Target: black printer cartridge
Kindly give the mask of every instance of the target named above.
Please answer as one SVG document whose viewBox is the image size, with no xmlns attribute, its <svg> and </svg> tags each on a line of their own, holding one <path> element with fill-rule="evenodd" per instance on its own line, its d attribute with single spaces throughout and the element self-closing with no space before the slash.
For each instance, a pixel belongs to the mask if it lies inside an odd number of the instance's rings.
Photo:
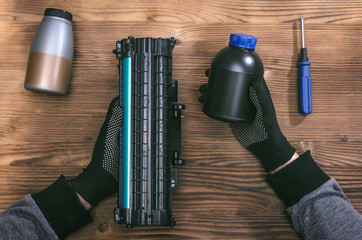
<svg viewBox="0 0 362 240">
<path fill-rule="evenodd" d="M 172 51 L 176 41 L 172 38 L 136 38 L 130 37 L 117 42 L 114 52 L 119 60 L 120 91 L 121 107 L 123 107 L 123 123 L 120 135 L 120 142 L 121 146 L 118 206 L 115 210 L 115 222 L 120 223 L 125 223 L 128 228 L 134 225 L 149 226 L 175 226 L 175 221 L 172 216 L 172 188 L 177 186 L 177 169 L 173 166 L 185 163 L 180 159 L 181 143 L 181 112 L 185 107 L 181 104 L 177 104 L 178 82 L 172 79 Z"/>
</svg>

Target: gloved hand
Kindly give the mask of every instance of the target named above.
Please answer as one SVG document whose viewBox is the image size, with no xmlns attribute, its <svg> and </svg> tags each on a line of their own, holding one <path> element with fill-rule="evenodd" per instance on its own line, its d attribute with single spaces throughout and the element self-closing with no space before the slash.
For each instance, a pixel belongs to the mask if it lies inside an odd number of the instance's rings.
<svg viewBox="0 0 362 240">
<path fill-rule="evenodd" d="M 265 168 L 269 171 L 274 170 L 282 165 L 291 159 L 295 152 L 295 150 L 289 143 L 281 131 L 278 124 L 274 107 L 270 94 L 264 78 L 253 82 L 249 90 L 250 98 L 256 109 L 256 113 L 253 121 L 245 123 L 246 122 L 236 122 L 230 124 L 236 136 L 241 143 L 254 154 L 257 156 Z M 203 101 L 203 95 L 206 91 L 207 85 L 200 85 L 200 91 L 202 95 L 199 100 Z M 206 70 L 205 75 L 208 76 L 209 70 Z"/>
<path fill-rule="evenodd" d="M 74 179 L 69 181 L 73 189 L 73 190 L 83 197 L 87 202 L 94 206 L 105 197 L 117 191 L 118 189 L 119 163 L 120 150 L 119 141 L 119 134 L 123 116 L 123 111 L 120 106 L 120 100 L 117 96 L 110 104 L 106 118 L 101 129 L 94 148 L 91 162 L 83 172 Z"/>
</svg>

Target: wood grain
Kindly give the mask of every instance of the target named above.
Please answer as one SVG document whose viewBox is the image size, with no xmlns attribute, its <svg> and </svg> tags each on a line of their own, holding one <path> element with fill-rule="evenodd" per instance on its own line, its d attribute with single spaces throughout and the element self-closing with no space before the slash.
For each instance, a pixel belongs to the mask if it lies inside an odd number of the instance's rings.
<svg viewBox="0 0 362 240">
<path fill-rule="evenodd" d="M 17 200 L 26 194 L 39 191 L 49 185 L 62 173 L 68 178 L 76 176 L 89 162 L 94 144 L 111 99 L 118 95 L 118 82 L 117 61 L 112 51 L 117 41 L 132 35 L 136 37 L 176 37 L 177 45 L 174 49 L 173 78 L 179 80 L 179 101 L 187 105 L 183 117 L 182 157 L 186 160 L 186 165 L 179 168 L 179 187 L 174 191 L 173 210 L 177 223 L 175 229 L 152 227 L 145 228 L 139 227 L 129 230 L 113 222 L 113 209 L 116 205 L 116 195 L 110 196 L 91 211 L 95 221 L 71 235 L 66 239 L 295 239 L 300 239 L 299 235 L 294 231 L 283 205 L 264 180 L 266 173 L 256 158 L 237 141 L 228 125 L 211 119 L 204 115 L 198 102 L 198 86 L 207 81 L 204 72 L 215 54 L 226 45 L 230 32 L 242 32 L 258 37 L 257 51 L 264 63 L 265 77 L 273 99 L 281 129 L 300 154 L 310 149 L 316 161 L 329 175 L 338 181 L 356 209 L 362 214 L 362 86 L 361 82 L 362 70 L 360 62 L 362 50 L 362 1 L 270 1 L 266 0 L 246 1 L 225 1 L 187 0 L 181 1 L 131 0 L 47 1 L 43 0 L 27 1 L 2 0 L 0 6 L 0 210 L 4 210 Z M 61 8 L 74 14 L 73 26 L 75 41 L 75 49 L 68 96 L 61 97 L 44 95 L 25 91 L 23 85 L 30 46 L 46 7 Z M 313 114 L 304 117 L 298 113 L 297 65 L 301 43 L 299 18 L 303 14 L 305 18 L 306 38 L 313 85 Z"/>
</svg>

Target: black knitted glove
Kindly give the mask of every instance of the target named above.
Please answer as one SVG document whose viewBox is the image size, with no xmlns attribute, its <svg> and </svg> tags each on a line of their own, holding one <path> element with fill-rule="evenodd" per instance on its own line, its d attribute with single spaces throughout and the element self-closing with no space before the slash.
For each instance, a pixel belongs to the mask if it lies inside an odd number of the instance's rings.
<svg viewBox="0 0 362 240">
<path fill-rule="evenodd" d="M 264 78 L 253 82 L 249 90 L 250 98 L 257 110 L 253 121 L 245 123 L 246 122 L 235 122 L 230 124 L 238 140 L 248 149 L 257 156 L 267 170 L 272 171 L 291 159 L 295 152 L 295 150 L 289 143 L 282 133 L 278 124 L 274 107 L 270 94 Z M 207 84 L 201 85 L 199 90 L 201 94 L 199 101 L 203 103 L 205 93 L 207 88 Z M 206 77 L 210 73 L 208 68 L 205 72 Z"/>
<path fill-rule="evenodd" d="M 120 129 L 123 117 L 123 111 L 120 106 L 120 101 L 118 96 L 117 98 L 113 99 L 109 107 L 107 115 L 99 134 L 94 148 L 91 162 L 83 172 L 74 179 L 70 181 L 70 183 L 75 192 L 79 194 L 89 203 L 94 206 L 105 197 L 117 191 L 118 189 L 119 163 L 120 152 L 119 137 Z"/>
<path fill-rule="evenodd" d="M 249 90 L 250 98 L 256 109 L 256 114 L 254 120 L 251 122 L 246 123 L 242 122 L 231 123 L 230 125 L 239 141 L 247 148 L 259 158 L 263 165 L 268 171 L 272 171 L 285 163 L 293 157 L 295 150 L 289 143 L 281 131 L 278 124 L 274 107 L 270 94 L 266 84 L 265 79 L 261 79 L 261 80 L 253 82 Z"/>
</svg>

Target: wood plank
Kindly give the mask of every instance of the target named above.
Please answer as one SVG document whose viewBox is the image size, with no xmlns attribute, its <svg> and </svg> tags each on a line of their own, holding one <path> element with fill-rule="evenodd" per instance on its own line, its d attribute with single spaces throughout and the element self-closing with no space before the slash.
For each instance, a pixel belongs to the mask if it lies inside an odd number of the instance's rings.
<svg viewBox="0 0 362 240">
<path fill-rule="evenodd" d="M 70 139 L 66 142 L 59 141 L 39 140 L 36 139 L 30 142 L 4 143 L 0 143 L 0 166 L 12 166 L 16 167 L 20 166 L 27 167 L 35 166 L 42 167 L 48 166 L 61 167 L 83 167 L 87 166 L 91 158 L 93 146 L 96 140 L 91 138 L 85 141 Z M 186 162 L 188 166 L 198 166 L 243 167 L 255 167 L 260 166 L 259 161 L 237 141 L 230 129 L 218 133 L 217 137 L 211 134 L 205 133 L 201 131 L 193 131 L 189 134 L 185 134 L 183 141 L 182 157 Z M 312 155 L 318 164 L 324 167 L 335 166 L 352 167 L 362 167 L 362 162 L 360 157 L 362 153 L 359 142 L 291 142 L 299 154 L 311 149 Z"/>
<path fill-rule="evenodd" d="M 146 1 L 118 1 L 114 0 L 104 1 L 93 0 L 85 4 L 81 1 L 61 2 L 55 0 L 51 0 L 46 3 L 56 8 L 61 8 L 70 11 L 74 16 L 74 21 L 105 21 L 110 20 L 123 22 L 132 20 L 136 22 L 187 23 L 218 23 L 222 22 L 235 23 L 244 23 L 255 24 L 269 22 L 276 24 L 295 21 L 302 14 L 316 22 L 329 24 L 334 23 L 352 24 L 361 23 L 361 17 L 360 13 L 362 6 L 361 1 L 347 1 L 342 4 L 339 0 L 321 1 L 316 2 L 306 1 L 296 1 L 258 0 L 250 2 L 245 0 L 239 1 L 235 0 L 229 1 L 209 1 L 205 0 L 195 1 L 191 0 L 179 1 L 170 0 L 161 2 L 156 0 Z M 15 5 L 13 0 L 4 0 L 0 5 L 0 20 L 5 21 L 40 21 L 43 13 L 44 5 L 43 1 L 27 2 L 17 2 Z"/>
</svg>

